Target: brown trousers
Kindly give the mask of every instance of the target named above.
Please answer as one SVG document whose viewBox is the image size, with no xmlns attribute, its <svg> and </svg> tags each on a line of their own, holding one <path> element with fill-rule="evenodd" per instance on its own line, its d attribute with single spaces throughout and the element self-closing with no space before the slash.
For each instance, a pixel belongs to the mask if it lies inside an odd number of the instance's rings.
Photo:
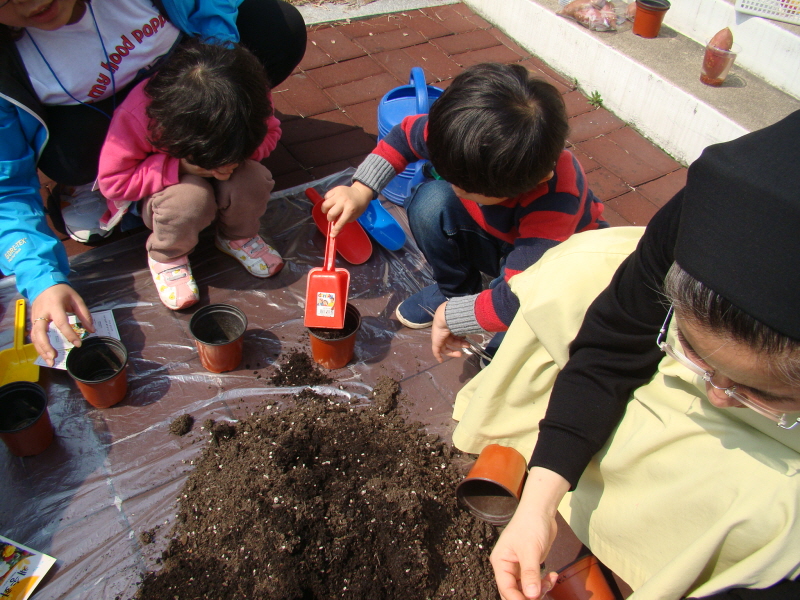
<svg viewBox="0 0 800 600">
<path fill-rule="evenodd" d="M 200 232 L 216 221 L 218 234 L 224 239 L 244 239 L 253 237 L 259 233 L 260 219 L 266 210 L 268 200 L 274 184 L 270 171 L 260 163 L 248 159 L 238 167 L 226 182 L 192 175 L 182 175 L 178 184 L 172 185 L 144 199 L 142 209 L 142 217 L 145 224 L 152 232 L 147 241 L 146 248 L 151 258 L 158 262 L 167 262 L 190 253 L 197 245 Z"/>
</svg>

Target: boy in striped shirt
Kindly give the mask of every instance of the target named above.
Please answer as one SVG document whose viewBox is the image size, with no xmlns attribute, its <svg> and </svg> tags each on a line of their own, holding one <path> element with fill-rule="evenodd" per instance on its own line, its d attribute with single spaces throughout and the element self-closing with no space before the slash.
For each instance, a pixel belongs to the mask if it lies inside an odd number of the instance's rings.
<svg viewBox="0 0 800 600">
<path fill-rule="evenodd" d="M 404 202 L 411 232 L 433 271 L 435 282 L 403 301 L 396 309 L 396 317 L 405 326 L 418 329 L 433 326 L 433 353 L 440 361 L 443 349 L 451 354 L 460 350 L 463 334 L 506 331 L 520 305 L 509 286 L 510 279 L 536 262 L 544 252 L 578 232 L 609 226 L 602 218 L 603 206 L 588 187 L 581 165 L 565 147 L 568 124 L 563 100 L 554 86 L 531 76 L 523 66 L 488 63 L 472 66 L 457 76 L 427 114 L 410 116 L 394 127 L 357 169 L 351 185 L 332 188 L 326 195 L 322 207 L 337 234 L 345 224 L 358 218 L 378 192 L 411 162 L 427 158 L 432 166 L 426 179 Z M 484 290 L 482 273 L 494 279 Z M 495 350 L 502 336 L 495 336 L 490 351 Z"/>
</svg>

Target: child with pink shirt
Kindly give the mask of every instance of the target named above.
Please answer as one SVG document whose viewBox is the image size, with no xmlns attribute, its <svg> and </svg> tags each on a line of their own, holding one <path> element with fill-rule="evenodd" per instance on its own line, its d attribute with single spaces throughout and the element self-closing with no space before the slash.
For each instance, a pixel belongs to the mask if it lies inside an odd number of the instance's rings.
<svg viewBox="0 0 800 600">
<path fill-rule="evenodd" d="M 279 122 L 273 115 L 267 79 L 260 62 L 242 46 L 227 47 L 190 40 L 181 44 L 152 77 L 135 87 L 115 112 L 99 160 L 99 186 L 109 205 L 103 223 L 109 228 L 118 222 L 133 202 L 141 201 L 141 213 L 145 224 L 152 232 L 146 243 L 151 274 L 163 304 L 173 310 L 188 308 L 199 300 L 199 292 L 187 257 L 197 244 L 200 232 L 216 221 L 215 246 L 236 259 L 255 277 L 271 277 L 284 266 L 280 255 L 259 236 L 259 227 L 274 183 L 270 171 L 259 162 L 273 151 L 281 134 Z"/>
</svg>

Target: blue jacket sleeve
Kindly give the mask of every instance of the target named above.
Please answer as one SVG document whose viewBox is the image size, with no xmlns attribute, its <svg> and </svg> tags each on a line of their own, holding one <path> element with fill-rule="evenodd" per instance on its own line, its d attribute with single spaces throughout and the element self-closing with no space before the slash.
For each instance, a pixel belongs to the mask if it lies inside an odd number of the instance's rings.
<svg viewBox="0 0 800 600">
<path fill-rule="evenodd" d="M 235 43 L 239 41 L 239 35 L 236 25 L 237 12 L 242 0 L 162 0 L 170 21 L 183 32 L 192 35 L 213 39 L 220 42 L 228 42 Z"/>
<path fill-rule="evenodd" d="M 18 290 L 32 302 L 42 291 L 56 284 L 68 282 L 69 265 L 64 247 L 47 224 L 40 194 L 36 165 L 36 136 L 42 134 L 43 127 L 32 117 L 7 101 L 0 99 L 0 193 L 0 268 L 5 275 L 15 275 Z"/>
</svg>

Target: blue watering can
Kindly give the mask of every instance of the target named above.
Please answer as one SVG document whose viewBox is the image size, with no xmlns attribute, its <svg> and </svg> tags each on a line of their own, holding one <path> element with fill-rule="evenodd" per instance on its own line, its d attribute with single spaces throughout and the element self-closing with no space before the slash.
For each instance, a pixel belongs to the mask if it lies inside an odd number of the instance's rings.
<svg viewBox="0 0 800 600">
<path fill-rule="evenodd" d="M 378 141 L 386 136 L 393 127 L 401 122 L 403 118 L 411 115 L 428 113 L 432 103 L 442 95 L 443 90 L 433 86 L 426 85 L 424 73 L 420 67 L 413 67 L 410 74 L 409 85 L 400 86 L 389 91 L 382 99 L 378 107 Z M 403 172 L 399 174 L 382 190 L 382 194 L 389 200 L 398 205 L 403 205 L 404 201 L 416 184 L 422 181 L 423 177 L 422 171 L 424 166 L 428 161 L 421 160 L 409 165 Z"/>
<path fill-rule="evenodd" d="M 423 70 L 417 66 L 411 69 L 409 85 L 400 86 L 389 91 L 382 99 L 378 108 L 378 120 L 379 140 L 386 136 L 393 127 L 401 122 L 403 118 L 411 115 L 427 113 L 431 103 L 441 96 L 443 90 L 426 84 Z M 404 244 L 406 237 L 403 229 L 385 208 L 381 204 L 377 199 L 371 202 L 358 221 L 367 232 L 379 243 L 391 251 L 399 250 Z M 399 174 L 381 191 L 388 200 L 402 206 L 413 187 L 423 180 L 423 166 L 428 161 L 416 161 Z"/>
</svg>

